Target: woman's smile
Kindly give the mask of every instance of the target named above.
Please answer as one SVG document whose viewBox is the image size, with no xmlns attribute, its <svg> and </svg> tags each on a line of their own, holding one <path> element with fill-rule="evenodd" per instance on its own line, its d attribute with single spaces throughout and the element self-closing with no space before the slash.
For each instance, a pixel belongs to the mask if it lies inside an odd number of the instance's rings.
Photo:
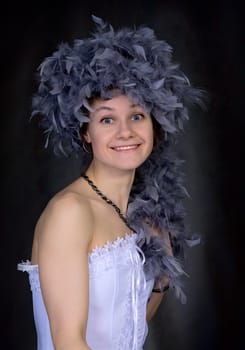
<svg viewBox="0 0 245 350">
<path fill-rule="evenodd" d="M 140 147 L 140 144 L 131 144 L 133 145 L 128 145 L 116 146 L 110 147 L 114 150 L 118 152 L 126 152 L 133 151 L 139 148 L 137 147 Z"/>
</svg>

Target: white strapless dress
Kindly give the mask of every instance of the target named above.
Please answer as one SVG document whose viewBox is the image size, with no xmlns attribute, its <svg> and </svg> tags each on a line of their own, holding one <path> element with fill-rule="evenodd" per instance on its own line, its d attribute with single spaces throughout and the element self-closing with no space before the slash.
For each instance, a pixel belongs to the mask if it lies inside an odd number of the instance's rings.
<svg viewBox="0 0 245 350">
<path fill-rule="evenodd" d="M 114 242 L 108 242 L 104 247 L 95 247 L 88 257 L 89 263 L 89 306 L 86 336 L 88 346 L 93 350 L 142 350 L 148 330 L 146 319 L 146 307 L 154 282 L 153 280 L 146 281 L 143 269 L 144 260 L 144 256 L 142 252 L 138 247 L 136 243 L 136 233 L 125 237 L 120 237 Z M 31 265 L 29 261 L 18 264 L 18 270 L 29 272 L 29 279 L 32 292 L 34 317 L 38 343 L 37 350 L 54 350 L 50 330 L 49 322 L 40 287 L 39 274 L 37 265 Z"/>
</svg>

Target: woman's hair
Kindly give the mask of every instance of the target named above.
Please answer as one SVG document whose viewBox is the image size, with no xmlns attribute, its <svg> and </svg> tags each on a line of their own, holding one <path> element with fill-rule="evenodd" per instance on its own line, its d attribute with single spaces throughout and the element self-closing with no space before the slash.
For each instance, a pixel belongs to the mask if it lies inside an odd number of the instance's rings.
<svg viewBox="0 0 245 350">
<path fill-rule="evenodd" d="M 96 98 L 109 99 L 119 90 L 151 114 L 153 120 L 154 136 L 154 147 L 150 156 L 137 170 L 129 202 L 128 214 L 131 226 L 138 232 L 138 243 L 146 257 L 145 270 L 147 278 L 161 279 L 164 275 L 170 277 L 170 286 L 175 288 L 176 294 L 184 303 L 185 297 L 182 291 L 180 278 L 184 273 L 179 260 L 183 255 L 184 244 L 194 245 L 198 240 L 192 237 L 185 224 L 185 211 L 182 203 L 186 193 L 182 174 L 180 167 L 182 163 L 173 153 L 172 146 L 179 131 L 183 129 L 183 124 L 188 118 L 188 108 L 192 103 L 202 104 L 202 91 L 191 86 L 189 80 L 172 59 L 172 47 L 165 41 L 157 39 L 152 29 L 144 26 L 134 29 L 124 28 L 117 31 L 98 17 L 92 16 L 96 29 L 89 38 L 74 41 L 73 45 L 61 44 L 53 54 L 45 59 L 39 68 L 39 88 L 33 99 L 33 116 L 40 116 L 40 126 L 46 131 L 46 146 L 50 143 L 56 154 L 69 155 L 73 153 L 85 154 L 80 137 L 86 130 L 86 126 L 89 121 L 87 112 L 91 110 L 91 101 Z M 175 257 L 169 257 L 164 237 L 167 231 L 170 235 Z M 152 227 L 158 232 L 158 236 L 152 235 Z"/>
</svg>

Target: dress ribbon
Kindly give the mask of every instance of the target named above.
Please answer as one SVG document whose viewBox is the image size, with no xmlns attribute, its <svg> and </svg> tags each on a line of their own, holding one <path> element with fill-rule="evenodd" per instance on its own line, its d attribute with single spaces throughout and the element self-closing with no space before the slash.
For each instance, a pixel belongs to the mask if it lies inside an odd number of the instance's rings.
<svg viewBox="0 0 245 350">
<path fill-rule="evenodd" d="M 146 287 L 146 281 L 142 266 L 144 265 L 145 261 L 145 257 L 143 252 L 137 245 L 136 248 L 136 254 L 133 254 L 130 250 L 130 256 L 132 263 L 134 267 L 133 269 L 132 280 L 131 285 L 132 283 L 132 303 L 133 321 L 134 325 L 133 340 L 133 346 L 132 350 L 139 350 L 138 337 L 138 322 L 139 294 L 141 290 L 142 286 L 142 280 L 143 282 L 143 289 L 147 288 Z"/>
</svg>

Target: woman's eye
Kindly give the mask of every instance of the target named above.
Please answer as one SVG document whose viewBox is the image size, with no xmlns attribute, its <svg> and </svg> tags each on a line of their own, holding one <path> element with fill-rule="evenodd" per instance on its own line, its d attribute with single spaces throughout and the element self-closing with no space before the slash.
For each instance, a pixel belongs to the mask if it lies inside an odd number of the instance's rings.
<svg viewBox="0 0 245 350">
<path fill-rule="evenodd" d="M 106 117 L 103 118 L 103 120 L 102 118 L 100 122 L 104 124 L 111 124 L 113 122 L 112 118 Z"/>
<path fill-rule="evenodd" d="M 144 117 L 144 115 L 142 114 L 136 114 L 132 116 L 132 120 L 142 120 Z"/>
</svg>

